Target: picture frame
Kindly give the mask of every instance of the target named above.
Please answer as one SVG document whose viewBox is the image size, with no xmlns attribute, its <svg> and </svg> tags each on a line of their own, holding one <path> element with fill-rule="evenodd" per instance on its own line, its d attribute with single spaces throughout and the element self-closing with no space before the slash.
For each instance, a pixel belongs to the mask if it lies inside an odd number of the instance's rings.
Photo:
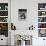
<svg viewBox="0 0 46 46">
<path fill-rule="evenodd" d="M 18 20 L 21 21 L 26 20 L 27 13 L 27 9 L 18 9 Z"/>
</svg>

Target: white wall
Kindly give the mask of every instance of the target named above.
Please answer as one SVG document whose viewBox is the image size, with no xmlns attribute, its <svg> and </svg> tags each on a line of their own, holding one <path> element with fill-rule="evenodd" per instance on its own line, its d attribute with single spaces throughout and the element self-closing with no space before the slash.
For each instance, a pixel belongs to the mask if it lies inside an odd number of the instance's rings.
<svg viewBox="0 0 46 46">
<path fill-rule="evenodd" d="M 19 33 L 19 30 L 24 30 L 22 31 L 29 29 L 27 28 L 33 24 L 35 26 L 35 30 L 33 30 L 37 33 L 35 34 L 33 33 L 35 37 L 37 34 L 38 37 L 38 29 L 37 31 L 38 23 L 38 17 L 37 19 L 38 15 L 38 3 L 45 3 L 46 1 L 46 0 L 11 0 L 11 22 L 13 22 L 16 26 L 17 30 L 16 31 L 18 30 Z M 18 9 L 22 9 L 20 8 L 25 9 L 27 9 L 27 17 L 26 21 L 19 21 L 18 18 Z M 39 38 L 37 37 L 35 38 L 34 36 L 33 41 L 33 46 L 41 46 L 37 44 L 40 43 L 44 44 L 43 43 L 43 40 L 40 40 L 43 38 Z M 37 39 L 37 40 L 36 41 L 36 39 Z"/>
<path fill-rule="evenodd" d="M 34 24 L 36 28 L 37 18 L 37 2 L 29 0 L 15 0 L 11 2 L 11 12 L 12 18 L 11 16 L 12 21 L 12 23 L 13 21 L 16 26 L 17 30 L 24 30 L 29 29 L 27 28 L 33 24 L 33 26 Z M 24 21 L 19 21 L 18 18 L 18 9 L 27 9 L 27 19 Z M 33 3 L 32 4 L 32 2 L 33 2 Z"/>
<path fill-rule="evenodd" d="M 24 30 L 29 29 L 27 28 L 33 24 L 35 27 L 36 30 L 38 26 L 37 22 L 38 24 L 38 17 L 37 19 L 38 11 L 38 3 L 41 3 L 39 2 L 44 3 L 46 2 L 46 0 L 11 0 L 11 22 L 13 22 L 16 26 L 17 30 Z M 24 21 L 19 21 L 18 18 L 18 9 L 27 9 L 27 19 Z"/>
<path fill-rule="evenodd" d="M 35 27 L 35 30 L 36 34 L 32 33 L 36 36 L 37 36 L 37 31 L 38 33 L 37 29 L 38 25 L 37 27 L 37 11 L 38 7 L 37 0 L 11 0 L 11 21 L 12 19 L 11 23 L 12 21 L 16 26 L 17 29 L 16 32 L 20 32 L 21 29 L 22 30 L 24 31 L 21 31 L 21 34 L 23 32 L 27 33 L 25 30 L 27 30 L 30 25 L 31 27 L 32 23 Z M 26 21 L 18 21 L 18 9 L 22 9 L 20 8 L 25 9 L 27 9 L 27 17 Z M 36 43 L 34 42 L 33 44 L 37 44 L 37 41 Z M 32 40 L 35 41 L 35 38 Z M 30 33 L 29 32 L 29 34 L 30 34 Z"/>
</svg>

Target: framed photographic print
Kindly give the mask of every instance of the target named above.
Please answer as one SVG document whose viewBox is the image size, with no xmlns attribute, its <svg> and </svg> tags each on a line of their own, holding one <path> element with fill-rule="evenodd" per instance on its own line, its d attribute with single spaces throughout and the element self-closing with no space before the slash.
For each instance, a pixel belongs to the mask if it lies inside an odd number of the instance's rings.
<svg viewBox="0 0 46 46">
<path fill-rule="evenodd" d="M 27 9 L 18 9 L 18 20 L 22 21 L 20 20 L 26 20 L 27 13 Z"/>
</svg>

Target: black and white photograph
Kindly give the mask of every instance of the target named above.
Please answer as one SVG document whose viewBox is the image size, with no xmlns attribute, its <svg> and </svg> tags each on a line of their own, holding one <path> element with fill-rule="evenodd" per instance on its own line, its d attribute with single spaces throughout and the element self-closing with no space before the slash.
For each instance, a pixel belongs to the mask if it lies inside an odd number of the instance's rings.
<svg viewBox="0 0 46 46">
<path fill-rule="evenodd" d="M 25 20 L 26 20 L 27 14 L 27 9 L 18 9 L 18 20 L 22 21 Z"/>
<path fill-rule="evenodd" d="M 38 10 L 45 10 L 46 8 L 46 3 L 38 3 Z"/>
</svg>

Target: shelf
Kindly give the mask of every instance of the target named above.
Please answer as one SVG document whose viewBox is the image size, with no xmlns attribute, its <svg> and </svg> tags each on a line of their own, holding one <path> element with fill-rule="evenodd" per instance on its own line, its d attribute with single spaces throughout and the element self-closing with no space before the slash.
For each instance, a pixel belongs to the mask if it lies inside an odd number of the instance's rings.
<svg viewBox="0 0 46 46">
<path fill-rule="evenodd" d="M 46 15 L 42 16 L 37 16 L 40 17 L 46 17 Z"/>
<path fill-rule="evenodd" d="M 40 23 L 46 23 L 46 22 L 37 22 Z"/>
<path fill-rule="evenodd" d="M 7 22 L 0 22 L 1 23 L 9 23 Z"/>
<path fill-rule="evenodd" d="M 40 11 L 46 11 L 46 10 L 37 10 Z"/>
<path fill-rule="evenodd" d="M 38 6 L 38 36 L 41 37 L 46 37 L 46 3 L 39 3 Z"/>
<path fill-rule="evenodd" d="M 46 28 L 37 28 L 40 29 L 46 29 Z"/>
<path fill-rule="evenodd" d="M 0 10 L 1 11 L 9 11 L 7 10 Z"/>
<path fill-rule="evenodd" d="M 1 32 L 0 30 L 0 35 L 5 35 L 5 37 L 8 37 L 8 27 L 9 29 L 8 25 L 9 21 L 8 20 L 8 3 L 0 3 L 0 28 Z"/>
<path fill-rule="evenodd" d="M 0 16 L 1 17 L 9 17 L 7 16 Z"/>
</svg>

